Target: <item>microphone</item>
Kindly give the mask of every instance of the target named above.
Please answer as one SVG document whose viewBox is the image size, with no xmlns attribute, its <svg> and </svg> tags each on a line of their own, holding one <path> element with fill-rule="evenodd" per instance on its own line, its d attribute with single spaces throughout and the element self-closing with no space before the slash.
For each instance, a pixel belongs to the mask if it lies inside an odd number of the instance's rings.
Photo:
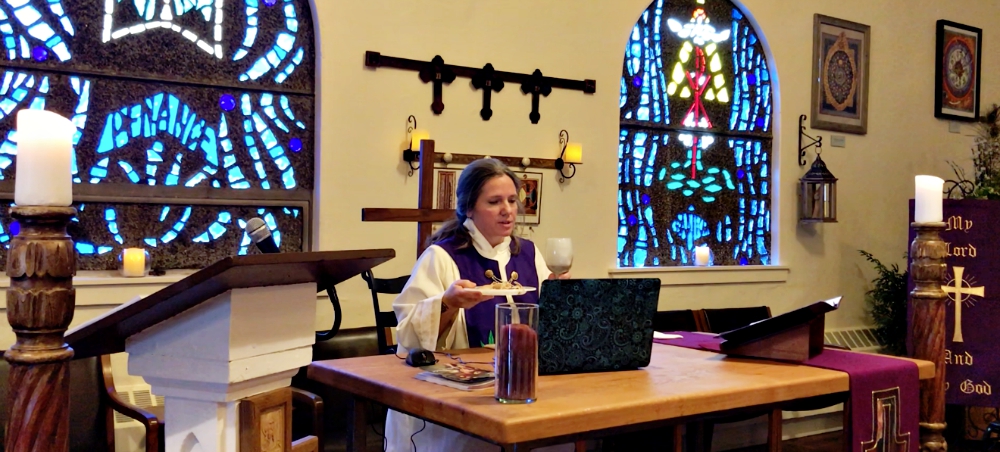
<svg viewBox="0 0 1000 452">
<path fill-rule="evenodd" d="M 269 229 L 264 221 L 258 217 L 253 217 L 246 223 L 245 230 L 260 252 L 265 253 L 279 253 L 279 249 L 274 240 Z"/>
</svg>

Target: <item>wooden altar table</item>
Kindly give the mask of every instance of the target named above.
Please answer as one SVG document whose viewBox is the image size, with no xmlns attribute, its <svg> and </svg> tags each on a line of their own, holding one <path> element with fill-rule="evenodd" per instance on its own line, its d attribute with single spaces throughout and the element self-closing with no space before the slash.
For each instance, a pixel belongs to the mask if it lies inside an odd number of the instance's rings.
<svg viewBox="0 0 1000 452">
<path fill-rule="evenodd" d="M 466 392 L 413 379 L 420 370 L 406 365 L 403 360 L 391 355 L 314 362 L 309 366 L 308 375 L 313 380 L 347 392 L 352 398 L 348 451 L 364 451 L 366 443 L 365 399 L 374 401 L 394 409 L 480 438 L 499 445 L 510 452 L 680 423 L 708 415 L 774 408 L 787 401 L 848 392 L 849 382 L 847 373 L 811 367 L 760 360 L 730 358 L 712 352 L 655 344 L 650 365 L 642 370 L 538 377 L 537 402 L 526 405 L 503 405 L 494 401 L 492 389 Z M 459 353 L 465 361 L 491 361 L 493 350 L 471 349 Z M 913 360 L 918 364 L 920 380 L 934 378 L 934 366 L 931 362 Z M 449 358 L 439 355 L 445 363 Z"/>
</svg>

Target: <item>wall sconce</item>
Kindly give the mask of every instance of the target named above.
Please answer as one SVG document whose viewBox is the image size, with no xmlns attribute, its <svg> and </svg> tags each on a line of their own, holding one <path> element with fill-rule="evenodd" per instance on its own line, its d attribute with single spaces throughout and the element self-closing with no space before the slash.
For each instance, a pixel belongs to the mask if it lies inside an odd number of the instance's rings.
<svg viewBox="0 0 1000 452">
<path fill-rule="evenodd" d="M 561 150 L 559 158 L 556 158 L 554 166 L 559 171 L 561 176 L 559 180 L 560 183 L 575 176 L 576 169 L 575 164 L 582 164 L 582 144 L 569 142 L 569 133 L 565 130 L 561 130 L 559 134 L 560 144 Z M 568 165 L 572 172 L 568 175 L 562 170 Z"/>
<path fill-rule="evenodd" d="M 414 115 L 410 115 L 407 120 L 407 133 L 409 140 L 409 148 L 403 151 L 403 160 L 408 163 L 409 167 L 408 176 L 412 176 L 415 170 L 419 169 L 420 142 L 423 140 L 429 140 L 430 136 L 428 131 L 423 129 L 417 129 L 417 121 Z M 416 161 L 418 166 L 413 166 Z"/>
<path fill-rule="evenodd" d="M 821 151 L 817 150 L 816 158 L 808 172 L 800 179 L 799 202 L 799 221 L 803 223 L 837 222 L 836 213 L 837 204 L 836 197 L 836 183 L 838 179 L 829 171 L 820 156 Z"/>
</svg>

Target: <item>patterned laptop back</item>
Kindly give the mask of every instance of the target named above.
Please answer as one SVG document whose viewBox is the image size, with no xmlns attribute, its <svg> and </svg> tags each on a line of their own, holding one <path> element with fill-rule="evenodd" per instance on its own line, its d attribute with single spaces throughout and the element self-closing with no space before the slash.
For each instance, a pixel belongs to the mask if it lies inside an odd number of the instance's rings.
<svg viewBox="0 0 1000 452">
<path fill-rule="evenodd" d="M 652 344 L 653 320 L 657 307 L 660 279 L 572 279 L 568 280 L 549 280 L 542 283 L 539 305 L 539 371 L 541 375 L 636 369 L 649 365 Z"/>
</svg>

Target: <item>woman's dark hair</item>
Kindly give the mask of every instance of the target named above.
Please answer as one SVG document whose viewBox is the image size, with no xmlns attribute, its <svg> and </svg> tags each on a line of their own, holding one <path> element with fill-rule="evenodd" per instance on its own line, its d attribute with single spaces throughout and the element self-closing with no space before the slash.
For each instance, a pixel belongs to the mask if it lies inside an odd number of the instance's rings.
<svg viewBox="0 0 1000 452">
<path fill-rule="evenodd" d="M 455 217 L 446 222 L 430 237 L 429 242 L 434 243 L 443 240 L 453 238 L 457 241 L 459 248 L 466 248 L 471 242 L 471 236 L 463 224 L 467 218 L 468 212 L 473 210 L 485 184 L 493 178 L 504 176 L 509 177 L 515 185 L 515 191 L 520 191 L 521 183 L 519 179 L 505 164 L 495 159 L 480 159 L 474 161 L 463 170 L 459 179 L 456 191 L 456 202 Z M 520 250 L 520 242 L 512 232 L 511 253 L 516 255 Z"/>
</svg>

